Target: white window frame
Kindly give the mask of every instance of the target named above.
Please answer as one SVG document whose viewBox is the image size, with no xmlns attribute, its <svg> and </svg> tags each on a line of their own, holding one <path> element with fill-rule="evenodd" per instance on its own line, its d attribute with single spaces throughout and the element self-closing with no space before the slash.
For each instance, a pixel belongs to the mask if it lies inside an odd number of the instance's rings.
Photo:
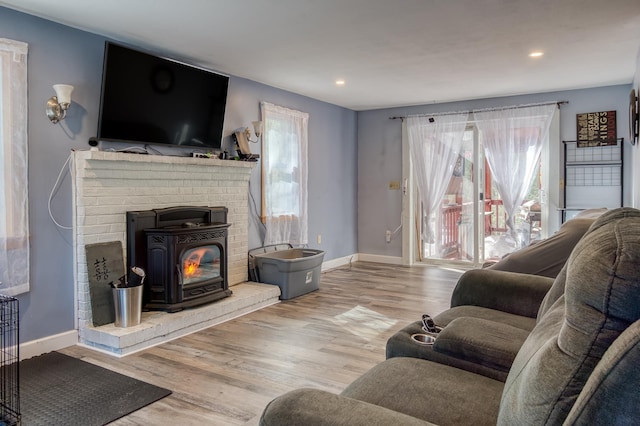
<svg viewBox="0 0 640 426">
<path fill-rule="evenodd" d="M 27 123 L 28 118 L 27 77 L 27 67 L 28 45 L 22 42 L 0 38 L 0 97 L 1 101 L 0 108 L 0 162 L 2 169 L 0 176 L 0 198 L 0 293 L 11 296 L 29 291 L 29 261 L 28 186 L 28 156 Z"/>
<path fill-rule="evenodd" d="M 308 140 L 308 124 L 309 114 L 264 102 L 261 102 L 261 108 L 264 125 L 261 160 L 262 168 L 262 220 L 266 227 L 265 245 L 284 243 L 296 245 L 304 245 L 308 243 L 307 181 L 308 177 L 308 162 L 307 158 Z M 277 188 L 278 183 L 276 178 L 279 174 L 290 177 L 290 185 L 286 191 Z M 289 156 L 277 157 L 275 152 L 286 152 Z M 295 147 L 286 147 L 285 144 L 295 144 Z M 277 200 L 284 201 L 278 205 Z"/>
</svg>

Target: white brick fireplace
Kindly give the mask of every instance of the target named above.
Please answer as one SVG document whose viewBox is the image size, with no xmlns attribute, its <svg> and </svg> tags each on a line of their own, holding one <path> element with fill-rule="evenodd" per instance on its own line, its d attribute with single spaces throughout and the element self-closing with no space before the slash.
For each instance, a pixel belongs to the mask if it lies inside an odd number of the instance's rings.
<svg viewBox="0 0 640 426">
<path fill-rule="evenodd" d="M 225 160 L 120 153 L 101 151 L 73 151 L 74 243 L 76 312 L 79 343 L 119 355 L 124 355 L 189 333 L 277 302 L 280 290 L 275 286 L 247 282 L 248 230 L 249 217 L 248 204 L 248 184 L 251 172 L 256 163 Z M 112 324 L 94 328 L 92 321 L 88 276 L 84 245 L 104 242 L 121 241 L 126 251 L 126 212 L 162 208 L 175 206 L 224 206 L 228 208 L 229 233 L 227 250 L 228 256 L 228 284 L 234 295 L 208 305 L 171 314 L 163 312 L 144 312 L 140 326 L 117 328 Z"/>
</svg>

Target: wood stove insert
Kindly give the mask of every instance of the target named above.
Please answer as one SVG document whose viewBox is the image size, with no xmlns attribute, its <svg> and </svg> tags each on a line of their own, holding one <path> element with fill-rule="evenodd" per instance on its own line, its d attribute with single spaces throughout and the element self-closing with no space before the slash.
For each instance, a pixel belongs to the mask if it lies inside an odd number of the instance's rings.
<svg viewBox="0 0 640 426">
<path fill-rule="evenodd" d="M 172 312 L 212 302 L 231 295 L 227 279 L 227 240 L 228 234 L 227 211 L 226 207 L 171 207 L 173 208 L 127 212 L 127 267 L 140 266 L 146 271 L 146 276 L 143 300 L 143 310 L 161 310 Z"/>
</svg>

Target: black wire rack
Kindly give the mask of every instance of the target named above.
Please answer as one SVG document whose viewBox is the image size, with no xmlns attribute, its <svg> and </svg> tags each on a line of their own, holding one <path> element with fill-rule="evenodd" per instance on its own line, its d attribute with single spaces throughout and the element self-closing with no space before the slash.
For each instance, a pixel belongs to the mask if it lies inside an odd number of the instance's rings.
<svg viewBox="0 0 640 426">
<path fill-rule="evenodd" d="M 21 425 L 19 385 L 19 315 L 18 317 L 19 305 L 18 300 L 12 297 L 0 295 L 0 426 Z"/>
</svg>

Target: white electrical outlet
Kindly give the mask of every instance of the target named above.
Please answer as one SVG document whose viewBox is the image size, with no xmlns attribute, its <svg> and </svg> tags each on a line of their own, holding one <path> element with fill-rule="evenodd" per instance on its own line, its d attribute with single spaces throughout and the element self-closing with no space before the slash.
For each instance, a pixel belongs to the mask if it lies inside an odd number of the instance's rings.
<svg viewBox="0 0 640 426">
<path fill-rule="evenodd" d="M 391 242 L 392 232 L 390 230 L 386 230 L 386 242 L 389 243 Z"/>
<path fill-rule="evenodd" d="M 319 246 L 322 242 L 322 238 L 321 234 L 318 234 L 317 237 L 317 243 Z"/>
</svg>

